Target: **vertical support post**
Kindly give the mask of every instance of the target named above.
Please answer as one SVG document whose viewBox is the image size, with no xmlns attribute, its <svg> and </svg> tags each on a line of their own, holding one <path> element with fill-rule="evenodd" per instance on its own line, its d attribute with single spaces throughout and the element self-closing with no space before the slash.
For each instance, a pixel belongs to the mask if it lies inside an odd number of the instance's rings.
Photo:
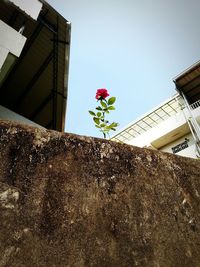
<svg viewBox="0 0 200 267">
<path fill-rule="evenodd" d="M 184 93 L 182 91 L 181 94 L 183 98 L 189 113 L 193 127 L 197 136 L 198 140 L 199 143 L 200 141 L 200 127 L 195 118 L 193 115 L 191 108 Z"/>
<path fill-rule="evenodd" d="M 200 155 L 200 127 L 195 118 L 193 115 L 191 108 L 188 102 L 186 97 L 183 92 L 180 92 L 181 95 L 184 101 L 186 107 L 189 113 L 189 119 L 188 116 L 183 112 L 190 129 L 191 132 L 195 141 L 196 151 L 196 155 L 199 159 Z"/>
<path fill-rule="evenodd" d="M 58 26 L 59 20 L 57 15 L 57 31 L 55 34 L 54 32 L 53 49 L 53 93 L 53 105 L 52 109 L 53 115 L 52 113 L 53 123 L 53 129 L 56 130 L 57 125 L 56 120 L 57 122 L 57 93 L 58 75 L 58 42 L 56 40 L 58 39 Z"/>
</svg>

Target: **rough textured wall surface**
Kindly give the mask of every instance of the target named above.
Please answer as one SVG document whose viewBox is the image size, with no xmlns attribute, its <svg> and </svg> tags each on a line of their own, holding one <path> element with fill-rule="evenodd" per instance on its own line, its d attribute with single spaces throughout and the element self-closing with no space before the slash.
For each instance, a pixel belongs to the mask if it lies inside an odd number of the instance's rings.
<svg viewBox="0 0 200 267">
<path fill-rule="evenodd" d="M 187 267 L 200 266 L 200 161 L 159 152 L 115 143 L 110 141 L 42 130 L 8 122 L 0 121 L 0 267 L 37 267 L 98 266 L 121 267 L 125 266 L 158 267 Z"/>
</svg>

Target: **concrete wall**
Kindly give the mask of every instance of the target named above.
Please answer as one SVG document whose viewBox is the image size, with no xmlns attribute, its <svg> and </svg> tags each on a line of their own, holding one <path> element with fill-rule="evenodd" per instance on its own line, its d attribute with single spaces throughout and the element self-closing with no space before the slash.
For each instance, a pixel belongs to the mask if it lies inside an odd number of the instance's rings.
<svg viewBox="0 0 200 267">
<path fill-rule="evenodd" d="M 0 126 L 0 216 L 1 220 L 0 235 L 0 267 L 40 266 L 44 267 L 89 266 L 128 267 L 132 266 L 151 267 L 159 266 L 168 267 L 176 267 L 181 266 L 196 267 L 200 265 L 200 161 L 157 151 L 134 147 L 105 140 L 67 134 L 44 130 L 1 121 Z"/>
</svg>

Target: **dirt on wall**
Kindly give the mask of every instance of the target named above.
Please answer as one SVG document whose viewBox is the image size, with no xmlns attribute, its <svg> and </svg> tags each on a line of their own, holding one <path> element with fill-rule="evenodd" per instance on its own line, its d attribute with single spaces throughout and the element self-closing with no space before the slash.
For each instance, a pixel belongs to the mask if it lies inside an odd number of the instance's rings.
<svg viewBox="0 0 200 267">
<path fill-rule="evenodd" d="M 107 140 L 43 130 L 11 122 L 0 121 L 0 267 L 84 267 L 88 266 L 101 267 L 130 267 L 134 266 L 145 267 L 196 267 L 200 265 L 200 161 L 151 150 L 120 144 Z"/>
</svg>

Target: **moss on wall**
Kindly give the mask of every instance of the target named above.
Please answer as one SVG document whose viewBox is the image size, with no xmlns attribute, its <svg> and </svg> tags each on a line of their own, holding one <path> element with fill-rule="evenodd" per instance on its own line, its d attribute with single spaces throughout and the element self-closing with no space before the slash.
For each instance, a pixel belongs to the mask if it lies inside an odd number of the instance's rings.
<svg viewBox="0 0 200 267">
<path fill-rule="evenodd" d="M 200 190 L 200 161 L 151 150 L 120 144 L 110 141 L 43 130 L 9 122 L 1 121 L 0 128 L 0 267 L 30 267 L 105 266 L 113 267 L 132 266 L 151 267 L 186 266 L 191 267 L 200 265 L 200 214 L 199 210 Z"/>
</svg>

